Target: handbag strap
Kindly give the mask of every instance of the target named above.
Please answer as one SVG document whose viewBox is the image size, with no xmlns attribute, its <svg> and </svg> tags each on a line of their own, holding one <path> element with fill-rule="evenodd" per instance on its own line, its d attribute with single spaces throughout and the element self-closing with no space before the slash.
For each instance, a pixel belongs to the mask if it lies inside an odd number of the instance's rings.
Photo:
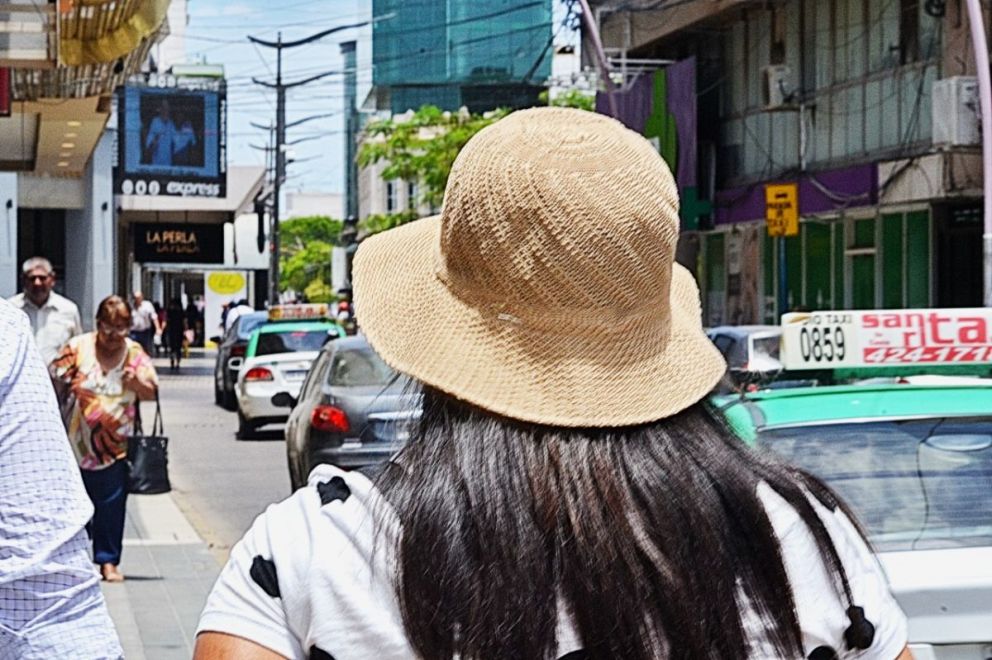
<svg viewBox="0 0 992 660">
<path fill-rule="evenodd" d="M 164 436 L 164 425 L 163 421 L 158 387 L 156 385 L 155 390 L 156 411 L 153 423 L 152 431 L 152 435 L 159 436 Z"/>
<path fill-rule="evenodd" d="M 156 385 L 155 392 L 155 396 L 156 410 L 151 431 L 152 436 L 160 436 L 164 435 L 164 425 L 161 411 L 161 407 L 158 387 Z M 135 405 L 135 419 L 133 427 L 133 435 L 144 435 L 141 413 L 141 400 L 136 398 Z"/>
<path fill-rule="evenodd" d="M 138 435 L 136 436 L 144 435 L 141 414 L 140 399 L 135 399 L 135 418 L 132 431 L 132 435 Z"/>
</svg>

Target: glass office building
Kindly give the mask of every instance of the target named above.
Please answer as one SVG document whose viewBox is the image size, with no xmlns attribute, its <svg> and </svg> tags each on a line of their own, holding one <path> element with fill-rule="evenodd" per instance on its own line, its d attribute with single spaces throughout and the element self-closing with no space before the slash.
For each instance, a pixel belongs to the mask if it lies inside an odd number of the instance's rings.
<svg viewBox="0 0 992 660">
<path fill-rule="evenodd" d="M 450 111 L 466 105 L 473 113 L 500 107 L 523 107 L 534 105 L 551 68 L 552 1 L 506 0 L 484 3 L 473 0 L 373 0 L 373 14 L 376 20 L 373 30 L 373 83 L 379 108 L 398 113 L 429 103 Z"/>
</svg>

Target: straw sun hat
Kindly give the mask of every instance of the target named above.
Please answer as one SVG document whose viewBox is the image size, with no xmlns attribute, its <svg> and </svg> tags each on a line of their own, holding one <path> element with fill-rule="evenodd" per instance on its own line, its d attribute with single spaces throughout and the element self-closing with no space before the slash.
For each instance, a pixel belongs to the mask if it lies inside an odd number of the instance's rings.
<svg viewBox="0 0 992 660">
<path fill-rule="evenodd" d="M 702 399 L 725 373 L 725 362 L 702 331 L 699 293 L 690 272 L 673 262 L 679 225 L 677 187 L 667 166 L 651 144 L 613 119 L 581 110 L 542 108 L 515 112 L 473 136 L 456 159 L 446 188 L 442 213 L 366 239 L 354 259 L 354 300 L 362 330 L 375 350 L 392 367 L 453 396 L 500 415 L 530 422 L 567 427 L 616 427 L 666 418 Z"/>
</svg>

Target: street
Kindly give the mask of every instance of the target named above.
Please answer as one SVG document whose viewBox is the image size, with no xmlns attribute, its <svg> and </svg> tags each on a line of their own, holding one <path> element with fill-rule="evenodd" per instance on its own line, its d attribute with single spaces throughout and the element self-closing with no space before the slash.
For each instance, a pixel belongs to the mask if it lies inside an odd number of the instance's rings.
<svg viewBox="0 0 992 660">
<path fill-rule="evenodd" d="M 213 352 L 183 362 L 180 375 L 171 374 L 163 360 L 158 361 L 166 435 L 170 436 L 170 472 L 175 500 L 192 525 L 220 559 L 225 559 L 228 551 L 266 506 L 290 495 L 290 487 L 281 427 L 273 427 L 260 433 L 258 439 L 246 441 L 235 440 L 236 415 L 213 404 L 212 393 Z"/>
<path fill-rule="evenodd" d="M 231 548 L 266 505 L 284 498 L 290 493 L 281 428 L 275 427 L 251 442 L 234 440 L 235 415 L 212 404 L 213 353 L 199 352 L 183 363 L 181 373 L 170 374 L 166 360 L 155 360 L 159 375 L 165 432 L 170 439 L 169 451 L 172 494 L 129 497 L 122 570 L 128 579 L 122 584 L 104 584 L 104 592 L 127 658 L 151 660 L 189 659 L 192 652 L 196 624 L 206 597 Z M 149 426 L 154 406 L 145 403 L 142 412 Z"/>
</svg>

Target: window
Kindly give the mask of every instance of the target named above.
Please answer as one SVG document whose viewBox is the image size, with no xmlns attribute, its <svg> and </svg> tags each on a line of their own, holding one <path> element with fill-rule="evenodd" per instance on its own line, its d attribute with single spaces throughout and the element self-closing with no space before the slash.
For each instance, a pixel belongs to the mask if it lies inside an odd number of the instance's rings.
<svg viewBox="0 0 992 660">
<path fill-rule="evenodd" d="M 988 475 L 992 469 L 992 419 L 986 417 L 897 420 L 773 429 L 759 433 L 758 443 L 821 478 L 851 504 L 867 528 L 871 540 L 881 550 L 892 550 L 987 546 L 992 540 L 992 498 L 988 497 Z"/>
<path fill-rule="evenodd" d="M 363 347 L 358 349 L 341 350 L 335 353 L 329 375 L 328 385 L 349 387 L 380 386 L 386 385 L 396 374 L 389 366 L 385 364 L 371 348 Z"/>
<path fill-rule="evenodd" d="M 268 332 L 259 335 L 255 354 L 259 356 L 273 354 L 299 352 L 318 351 L 328 341 L 336 336 L 334 330 L 305 330 L 281 332 Z"/>
<path fill-rule="evenodd" d="M 418 187 L 416 182 L 407 182 L 407 210 L 416 211 L 419 205 L 418 202 Z"/>
<path fill-rule="evenodd" d="M 397 194 L 395 181 L 386 181 L 386 213 L 394 213 L 397 209 Z"/>
</svg>

